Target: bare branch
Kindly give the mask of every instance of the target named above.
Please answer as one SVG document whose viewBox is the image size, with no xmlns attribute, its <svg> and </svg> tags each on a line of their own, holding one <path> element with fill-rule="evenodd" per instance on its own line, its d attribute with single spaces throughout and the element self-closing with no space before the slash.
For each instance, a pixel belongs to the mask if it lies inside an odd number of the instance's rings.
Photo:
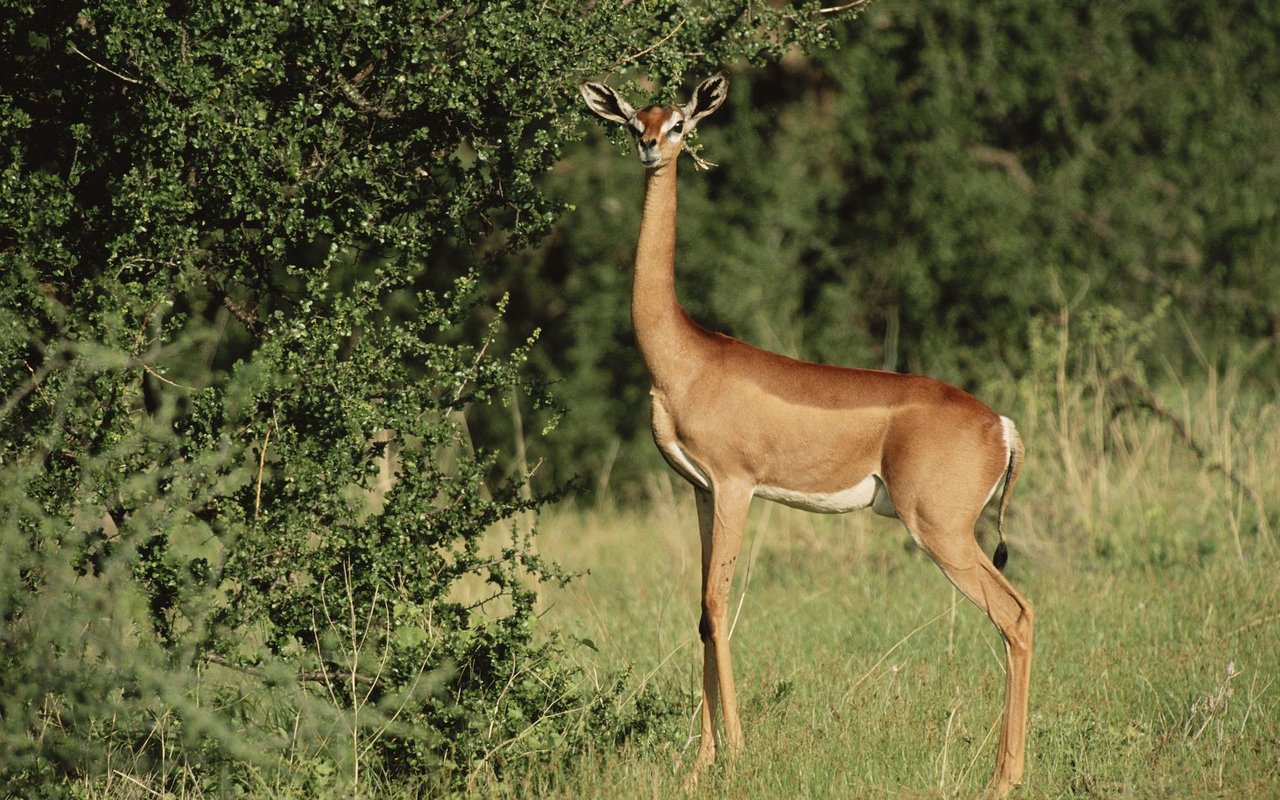
<svg viewBox="0 0 1280 800">
<path fill-rule="evenodd" d="M 141 85 L 142 81 L 122 74 L 106 66 L 95 60 L 86 54 L 77 47 L 74 42 L 69 42 L 69 50 L 80 56 L 98 68 L 128 83 L 136 85 Z"/>
<path fill-rule="evenodd" d="M 853 2 L 849 2 L 842 5 L 824 8 L 819 9 L 818 13 L 827 14 L 840 12 L 855 8 L 861 8 L 870 4 L 871 0 L 854 0 Z"/>
<path fill-rule="evenodd" d="M 1026 171 L 1017 155 L 1010 151 L 984 145 L 975 145 L 970 148 L 970 152 L 979 163 L 1001 167 L 1021 190 L 1028 195 L 1033 195 L 1037 192 L 1034 182 Z"/>
<path fill-rule="evenodd" d="M 168 378 L 160 373 L 144 360 L 139 357 L 135 357 L 134 360 L 136 364 L 153 377 L 162 382 L 173 387 L 190 391 L 195 391 L 194 387 L 186 386 L 178 383 Z"/>
<path fill-rule="evenodd" d="M 660 39 L 648 47 L 640 51 L 629 56 L 622 57 L 611 64 L 607 71 L 611 71 L 616 67 L 624 63 L 637 60 L 658 48 L 672 38 L 685 24 L 687 20 L 682 18 L 678 24 L 669 32 Z"/>
<path fill-rule="evenodd" d="M 392 120 L 400 117 L 400 112 L 385 107 L 369 100 L 355 87 L 366 80 L 373 70 L 373 63 L 366 65 L 350 82 L 339 73 L 335 73 L 335 77 L 342 94 L 362 113 L 384 120 Z"/>
<path fill-rule="evenodd" d="M 1208 469 L 1224 476 L 1239 491 L 1246 495 L 1258 510 L 1260 530 L 1266 531 L 1265 506 L 1261 496 L 1254 486 L 1239 475 L 1229 464 L 1211 458 L 1207 450 L 1194 436 L 1186 421 L 1166 408 L 1158 399 L 1150 388 L 1127 375 L 1119 375 L 1112 379 L 1110 386 L 1117 396 L 1112 402 L 1112 419 L 1127 411 L 1141 410 L 1168 424 L 1188 450 Z"/>
<path fill-rule="evenodd" d="M 228 295 L 223 297 L 223 304 L 241 324 L 252 333 L 257 334 L 259 322 L 254 311 L 237 302 Z"/>
<path fill-rule="evenodd" d="M 254 520 L 259 519 L 263 476 L 265 469 L 265 463 L 269 441 L 275 426 L 275 420 L 273 415 L 273 419 L 269 422 L 265 433 L 261 451 L 260 452 L 258 470 L 256 480 L 254 508 Z"/>
</svg>

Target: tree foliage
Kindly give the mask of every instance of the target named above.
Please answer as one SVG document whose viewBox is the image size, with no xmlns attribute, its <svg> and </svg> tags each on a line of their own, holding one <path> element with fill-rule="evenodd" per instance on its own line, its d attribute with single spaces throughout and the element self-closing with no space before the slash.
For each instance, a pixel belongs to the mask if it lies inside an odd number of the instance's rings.
<svg viewBox="0 0 1280 800">
<path fill-rule="evenodd" d="M 537 331 L 504 321 L 503 259 L 544 237 L 563 205 L 539 181 L 582 130 L 576 83 L 643 63 L 646 74 L 675 89 L 683 74 L 820 44 L 828 28 L 817 7 L 731 2 L 616 4 L 259 1 L 157 4 L 4 1 L 0 53 L 0 381 L 0 725 L 7 792 L 48 791 L 64 777 L 103 769 L 127 751 L 135 768 L 227 775 L 228 762 L 261 768 L 312 763 L 311 776 L 429 773 L 446 786 L 525 754 L 626 731 L 577 687 L 561 641 L 536 630 L 535 586 L 559 573 L 535 555 L 524 519 L 553 495 L 530 492 L 527 471 L 468 430 L 518 394 L 544 406 L 548 395 L 525 367 Z M 584 717 L 610 723 L 593 732 Z"/>
</svg>

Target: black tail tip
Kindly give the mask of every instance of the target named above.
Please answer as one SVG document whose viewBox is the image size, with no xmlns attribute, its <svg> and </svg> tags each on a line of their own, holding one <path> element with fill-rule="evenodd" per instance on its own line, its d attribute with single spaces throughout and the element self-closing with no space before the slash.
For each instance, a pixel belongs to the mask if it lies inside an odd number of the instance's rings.
<svg viewBox="0 0 1280 800">
<path fill-rule="evenodd" d="M 1000 542 L 994 552 L 992 559 L 994 566 L 1002 572 L 1008 559 L 1008 550 L 1004 542 Z"/>
</svg>

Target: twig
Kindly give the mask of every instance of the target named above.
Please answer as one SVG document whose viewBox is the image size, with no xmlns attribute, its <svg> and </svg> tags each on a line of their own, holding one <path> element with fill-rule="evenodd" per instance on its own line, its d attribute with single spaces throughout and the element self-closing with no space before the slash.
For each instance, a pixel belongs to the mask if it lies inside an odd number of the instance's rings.
<svg viewBox="0 0 1280 800">
<path fill-rule="evenodd" d="M 100 69 L 122 80 L 135 85 L 141 85 L 142 81 L 122 74 L 106 66 L 95 60 L 86 54 L 77 47 L 74 42 L 69 42 L 69 49 Z"/>
<path fill-rule="evenodd" d="M 484 357 L 488 348 L 493 341 L 494 337 L 492 330 L 490 334 L 485 340 L 482 346 L 475 356 L 472 366 L 472 373 L 476 372 L 479 364 Z M 463 380 L 458 386 L 454 395 L 454 402 L 457 402 L 461 397 L 467 385 L 473 379 L 473 375 L 464 376 Z"/>
<path fill-rule="evenodd" d="M 859 677 L 847 691 L 842 699 L 842 704 L 847 703 L 855 690 L 898 648 L 919 632 L 949 614 L 951 609 L 947 608 L 930 619 L 924 622 L 908 633 L 881 655 L 879 659 Z"/>
<path fill-rule="evenodd" d="M 645 675 L 631 693 L 618 704 L 618 708 L 621 709 L 633 701 L 645 687 L 653 676 L 675 655 L 686 647 L 693 643 L 695 637 L 689 636 L 679 643 L 651 670 Z"/>
<path fill-rule="evenodd" d="M 947 654 L 949 658 L 954 657 L 954 638 L 956 619 L 956 615 L 958 604 L 958 591 L 954 585 L 952 587 L 952 600 L 949 619 L 948 632 Z"/>
<path fill-rule="evenodd" d="M 306 671 L 300 672 L 295 676 L 299 682 L 325 683 L 348 680 L 371 686 L 377 685 L 377 679 L 358 673 L 348 673 L 331 670 L 329 671 Z"/>
<path fill-rule="evenodd" d="M 862 10 L 870 5 L 871 0 L 856 0 L 841 5 L 817 9 L 817 14 L 823 14 L 832 15 L 853 9 Z M 817 26 L 817 30 L 825 30 L 833 25 L 832 21 L 825 21 Z M 798 15 L 793 13 L 785 15 L 785 18 L 794 22 Z"/>
<path fill-rule="evenodd" d="M 718 166 L 718 164 L 704 160 L 691 148 L 686 143 L 684 147 L 685 151 L 689 153 L 694 162 L 695 168 L 702 171 Z"/>
<path fill-rule="evenodd" d="M 621 64 L 639 59 L 656 49 L 672 38 L 685 24 L 688 19 L 682 18 L 678 24 L 668 33 L 659 40 L 648 47 L 636 53 L 621 58 L 612 63 L 606 71 L 611 71 Z"/>
<path fill-rule="evenodd" d="M 1158 419 L 1169 424 L 1182 442 L 1207 469 L 1218 472 L 1227 478 L 1232 485 L 1247 496 L 1257 509 L 1260 530 L 1266 536 L 1269 532 L 1265 506 L 1260 495 L 1251 484 L 1243 481 L 1229 465 L 1217 460 L 1211 460 L 1206 450 L 1194 437 L 1185 421 L 1164 407 L 1149 388 L 1127 375 L 1119 375 L 1111 380 L 1111 385 L 1129 390 L 1128 395 L 1112 402 L 1112 419 L 1127 410 L 1136 409 L 1145 410 Z"/>
<path fill-rule="evenodd" d="M 243 325 L 253 334 L 257 334 L 259 322 L 256 318 L 255 312 L 251 309 L 247 309 L 241 304 L 234 300 L 229 295 L 223 297 L 223 304 L 236 318 Z"/>
<path fill-rule="evenodd" d="M 185 386 L 175 382 L 161 374 L 152 367 L 145 361 L 140 358 L 135 358 L 135 362 L 146 372 L 162 382 L 173 387 L 190 391 L 195 391 L 193 387 Z"/>
<path fill-rule="evenodd" d="M 58 364 L 51 359 L 37 371 L 31 367 L 29 363 L 23 363 L 31 377 L 30 383 L 24 387 L 20 387 L 11 394 L 0 408 L 0 420 L 7 416 L 33 389 L 48 404 L 53 405 L 43 391 L 41 384 Z"/>
<path fill-rule="evenodd" d="M 150 795 L 156 797 L 164 797 L 164 794 L 153 789 L 132 776 L 117 769 L 113 771 L 115 775 L 133 784 Z"/>
<path fill-rule="evenodd" d="M 532 722 L 522 731 L 518 734 L 500 742 L 493 746 L 475 763 L 467 782 L 468 790 L 474 790 L 476 782 L 480 775 L 480 768 L 489 764 L 490 759 L 500 750 L 515 744 L 531 734 L 545 721 L 554 719 L 582 711 L 584 707 L 575 706 L 558 711 L 545 714 Z M 570 694 L 568 689 L 553 701 L 557 704 Z"/>
<path fill-rule="evenodd" d="M 741 592 L 738 599 L 738 604 L 729 628 L 728 637 L 731 641 L 750 585 L 752 569 L 755 558 L 756 546 L 759 542 L 758 529 L 753 533 L 751 545 L 749 548 L 748 559 Z"/>
<path fill-rule="evenodd" d="M 275 424 L 274 416 L 268 424 L 259 458 L 258 471 L 256 481 L 254 513 L 254 519 L 257 520 L 259 516 L 263 476 L 265 467 L 265 461 L 269 440 Z"/>
<path fill-rule="evenodd" d="M 938 787 L 941 792 L 945 792 L 947 778 L 949 747 L 952 737 L 953 724 L 963 702 L 958 697 L 950 709 L 948 716 L 946 728 L 944 734 L 944 741 L 941 759 L 941 768 Z"/>
<path fill-rule="evenodd" d="M 400 112 L 385 107 L 369 100 L 357 89 L 357 85 L 367 78 L 372 71 L 371 63 L 350 82 L 339 73 L 335 73 L 336 82 L 343 95 L 362 113 L 384 120 L 394 120 L 400 116 Z"/>
<path fill-rule="evenodd" d="M 836 13 L 853 8 L 859 8 L 869 4 L 870 0 L 854 0 L 853 2 L 849 2 L 842 5 L 818 9 L 818 12 L 823 14 Z"/>
<path fill-rule="evenodd" d="M 1219 641 L 1225 640 L 1246 632 L 1266 624 L 1280 619 L 1280 612 L 1276 612 L 1259 618 L 1237 628 L 1218 637 Z"/>
<path fill-rule="evenodd" d="M 980 164 L 998 166 L 1004 170 L 1019 189 L 1029 196 L 1034 196 L 1036 192 L 1036 185 L 1025 169 L 1017 155 L 1011 151 L 984 145 L 975 145 L 969 148 L 970 153 Z"/>
<path fill-rule="evenodd" d="M 957 780 L 957 785 L 963 785 L 972 771 L 976 763 L 978 758 L 982 753 L 1000 721 L 1001 717 L 997 716 L 995 720 L 992 722 L 982 740 L 974 751 L 972 756 L 964 771 Z"/>
<path fill-rule="evenodd" d="M 298 671 L 294 677 L 298 682 L 327 683 L 336 680 L 349 679 L 353 676 L 332 670 L 316 670 L 314 671 Z M 261 677 L 265 674 L 263 669 L 250 665 L 235 664 L 219 654 L 208 654 L 203 657 L 207 662 L 229 669 Z M 373 685 L 377 683 L 376 679 L 362 674 L 354 675 L 354 680 L 364 684 Z"/>
</svg>

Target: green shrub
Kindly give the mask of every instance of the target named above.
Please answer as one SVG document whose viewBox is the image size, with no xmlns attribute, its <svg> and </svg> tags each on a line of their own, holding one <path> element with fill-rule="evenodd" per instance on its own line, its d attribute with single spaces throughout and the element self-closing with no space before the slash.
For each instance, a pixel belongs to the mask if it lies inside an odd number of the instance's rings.
<svg viewBox="0 0 1280 800">
<path fill-rule="evenodd" d="M 312 781 L 360 789 L 371 777 L 415 776 L 440 789 L 501 772 L 511 758 L 542 757 L 649 724 L 608 713 L 608 694 L 586 691 L 565 654 L 574 644 L 538 627 L 537 585 L 564 577 L 534 551 L 532 518 L 558 491 L 533 492 L 525 459 L 511 453 L 508 402 L 551 409 L 548 393 L 525 367 L 538 331 L 507 328 L 500 259 L 540 239 L 562 207 L 537 185 L 581 128 L 576 83 L 642 62 L 674 89 L 684 69 L 706 72 L 732 59 L 769 57 L 823 37 L 818 16 L 761 2 L 639 5 L 265 2 L 152 5 L 109 0 L 86 4 L 5 2 L 0 35 L 0 439 L 0 792 L 55 795 L 78 776 L 125 774 L 217 792 L 249 791 L 271 770 L 300 770 Z"/>
</svg>

